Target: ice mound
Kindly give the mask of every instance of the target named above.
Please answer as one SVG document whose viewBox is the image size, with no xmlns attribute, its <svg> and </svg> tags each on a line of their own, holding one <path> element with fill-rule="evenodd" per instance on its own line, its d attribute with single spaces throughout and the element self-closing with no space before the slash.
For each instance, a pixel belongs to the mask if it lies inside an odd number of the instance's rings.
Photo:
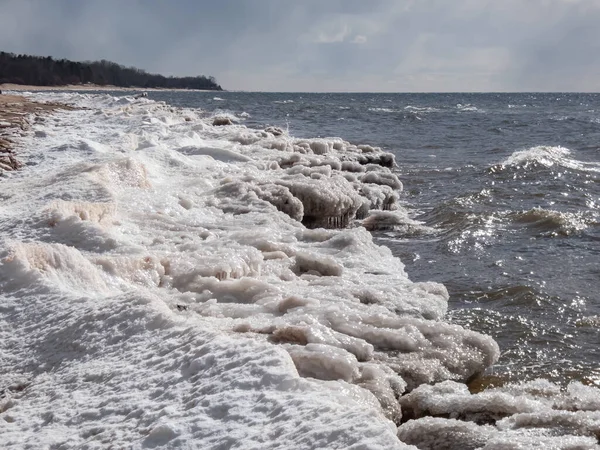
<svg viewBox="0 0 600 450">
<path fill-rule="evenodd" d="M 225 212 L 230 212 L 236 214 L 242 214 L 257 210 L 266 203 L 273 206 L 278 210 L 286 214 L 297 221 L 301 221 L 304 216 L 304 207 L 300 199 L 293 195 L 287 187 L 271 183 L 264 183 L 247 180 L 237 180 L 228 182 L 216 190 L 216 195 L 221 199 L 220 206 Z"/>
<path fill-rule="evenodd" d="M 226 250 L 222 249 L 215 241 L 202 246 L 191 244 L 185 246 L 187 251 L 193 251 L 197 249 L 198 253 L 190 258 L 172 256 L 168 262 L 168 268 L 166 273 L 171 279 L 171 285 L 181 291 L 195 291 L 202 292 L 197 284 L 200 279 L 213 277 L 219 280 L 236 279 L 249 276 L 259 276 L 263 259 L 262 255 L 256 248 L 236 246 L 232 243 L 231 247 Z"/>
<path fill-rule="evenodd" d="M 297 198 L 302 202 L 304 210 L 302 223 L 309 228 L 323 227 L 328 228 L 343 228 L 347 226 L 363 203 L 361 198 L 350 183 L 343 177 L 320 178 L 316 179 L 299 174 L 285 177 L 276 182 L 285 187 Z"/>
<path fill-rule="evenodd" d="M 394 155 L 382 151 L 378 148 L 365 145 L 357 146 L 336 138 L 316 139 L 294 139 L 282 130 L 269 127 L 265 131 L 238 130 L 228 130 L 218 135 L 244 147 L 236 150 L 245 156 L 256 155 L 261 160 L 267 159 L 268 167 L 272 169 L 267 181 L 286 187 L 292 195 L 301 201 L 304 211 L 302 223 L 309 227 L 342 228 L 348 226 L 354 218 L 363 219 L 370 209 L 394 210 L 398 199 L 398 192 L 402 190 L 402 183 L 390 169 L 395 166 Z M 265 149 L 275 150 L 277 153 L 267 153 Z"/>
<path fill-rule="evenodd" d="M 178 447 L 193 443 L 203 448 L 237 444 L 249 448 L 261 448 L 345 445 L 378 449 L 409 448 L 396 439 L 394 426 L 379 415 L 376 400 L 358 387 L 338 383 L 330 386 L 299 378 L 291 361 L 281 349 L 248 339 L 232 338 L 214 331 L 209 321 L 181 324 L 159 298 L 130 294 L 104 298 L 96 303 L 71 302 L 59 297 L 36 298 L 26 306 L 37 314 L 25 314 L 23 307 L 11 322 L 13 338 L 35 345 L 36 352 L 30 351 L 12 365 L 12 371 L 21 373 L 20 381 L 1 385 L 0 409 L 3 420 L 3 444 L 9 447 L 71 446 Z"/>
<path fill-rule="evenodd" d="M 162 285 L 165 281 L 165 275 L 169 267 L 169 261 L 161 260 L 155 256 L 135 257 L 102 256 L 94 258 L 94 263 L 101 267 L 107 273 L 116 278 L 124 280 L 128 282 L 150 287 L 157 287 Z"/>
<path fill-rule="evenodd" d="M 363 183 L 368 183 L 380 185 L 385 185 L 397 190 L 402 190 L 403 186 L 395 174 L 371 170 L 361 176 L 360 181 Z"/>
<path fill-rule="evenodd" d="M 556 448 L 598 448 L 597 438 L 600 434 L 600 393 L 598 389 L 575 382 L 570 383 L 565 390 L 545 380 L 536 380 L 532 382 L 508 385 L 500 388 L 493 388 L 471 395 L 465 385 L 449 381 L 430 386 L 422 385 L 400 399 L 404 420 L 411 419 L 399 428 L 399 438 L 407 443 L 422 441 L 425 434 L 433 442 L 448 439 L 447 432 L 458 440 L 446 448 L 520 448 L 539 448 L 540 443 Z M 438 448 L 426 443 L 419 443 L 419 448 Z"/>
<path fill-rule="evenodd" d="M 86 259 L 77 249 L 59 244 L 27 243 L 4 243 L 0 261 L 0 282 L 6 283 L 7 289 L 32 289 L 36 286 L 51 285 L 57 285 L 66 291 L 84 293 L 88 292 L 92 294 L 96 292 L 105 293 L 110 290 L 97 267 Z"/>
<path fill-rule="evenodd" d="M 310 343 L 304 346 L 292 346 L 288 350 L 293 360 L 301 375 L 324 380 L 338 380 L 351 381 L 358 377 L 359 372 L 358 363 L 354 355 L 342 349 L 326 345 Z"/>
<path fill-rule="evenodd" d="M 186 155 L 207 155 L 219 161 L 226 162 L 246 162 L 250 160 L 250 158 L 230 150 L 217 148 L 205 147 L 188 146 L 186 147 L 182 147 L 176 150 L 179 152 Z"/>
<path fill-rule="evenodd" d="M 44 227 L 49 227 L 47 240 L 53 241 L 91 251 L 107 251 L 113 249 L 117 246 L 117 240 L 111 235 L 109 230 L 115 221 L 116 204 L 109 202 L 91 202 L 56 200 L 43 210 L 43 217 L 40 224 Z"/>
<path fill-rule="evenodd" d="M 446 381 L 432 386 L 428 385 L 421 386 L 402 398 L 400 401 L 406 418 L 420 418 L 426 416 L 444 417 L 463 420 L 478 423 L 494 423 L 499 420 L 517 413 L 526 412 L 533 412 L 541 409 L 546 405 L 530 396 L 523 395 L 515 396 L 510 393 L 491 389 L 471 396 L 466 385 L 450 381 Z"/>
<path fill-rule="evenodd" d="M 597 440 L 593 437 L 571 435 L 555 436 L 542 432 L 532 433 L 520 431 L 501 432 L 490 426 L 479 426 L 473 423 L 449 419 L 428 417 L 415 421 L 410 421 L 399 428 L 398 437 L 407 444 L 413 444 L 424 450 L 446 450 L 511 450 L 515 449 L 532 450 L 543 448 L 562 450 L 589 450 L 598 448 Z"/>
<path fill-rule="evenodd" d="M 117 187 L 149 188 L 150 186 L 145 166 L 131 158 L 125 158 L 108 164 L 100 165 L 90 168 L 88 172 L 94 173 L 110 186 Z"/>
<path fill-rule="evenodd" d="M 416 445 L 421 450 L 470 450 L 481 449 L 494 433 L 494 430 L 490 427 L 481 427 L 476 424 L 449 419 L 440 419 L 431 417 L 427 417 L 418 421 L 412 421 L 405 424 L 399 428 L 398 437 L 403 442 Z"/>
<path fill-rule="evenodd" d="M 376 359 L 391 368 L 405 380 L 409 391 L 424 383 L 431 383 L 448 379 L 460 380 L 464 382 L 483 371 L 497 360 L 499 353 L 496 343 L 490 338 L 463 329 L 458 326 L 418 319 L 385 317 L 370 314 L 361 316 L 347 312 L 344 318 L 329 317 L 332 328 L 337 331 L 364 340 L 373 345 L 377 352 Z"/>
<path fill-rule="evenodd" d="M 50 226 L 54 226 L 59 222 L 74 216 L 80 218 L 78 220 L 110 225 L 116 210 L 116 205 L 112 203 L 74 202 L 70 201 L 59 200 L 54 202 L 47 208 L 48 222 Z"/>
<path fill-rule="evenodd" d="M 343 267 L 330 257 L 321 257 L 313 254 L 298 252 L 295 257 L 296 261 L 294 268 L 299 274 L 306 273 L 313 274 L 319 276 L 341 276 L 343 271 Z"/>
</svg>

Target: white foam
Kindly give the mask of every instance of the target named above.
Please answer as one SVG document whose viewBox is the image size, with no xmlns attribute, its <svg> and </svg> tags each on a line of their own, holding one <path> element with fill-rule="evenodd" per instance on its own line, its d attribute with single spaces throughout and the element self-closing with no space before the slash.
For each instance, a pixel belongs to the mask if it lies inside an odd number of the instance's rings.
<svg viewBox="0 0 600 450">
<path fill-rule="evenodd" d="M 523 150 L 516 151 L 498 166 L 499 170 L 508 167 L 521 167 L 526 168 L 532 165 L 540 165 L 544 167 L 550 167 L 557 166 L 580 171 L 595 172 L 600 172 L 600 164 L 593 162 L 584 162 L 571 158 L 572 152 L 568 148 L 557 146 L 538 146 Z M 496 171 L 496 167 L 491 169 Z"/>
</svg>

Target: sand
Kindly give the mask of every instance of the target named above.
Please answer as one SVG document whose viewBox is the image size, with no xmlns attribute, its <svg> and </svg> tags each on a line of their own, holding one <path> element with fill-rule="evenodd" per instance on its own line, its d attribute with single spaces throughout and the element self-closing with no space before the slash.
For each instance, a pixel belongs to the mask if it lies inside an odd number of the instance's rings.
<svg viewBox="0 0 600 450">
<path fill-rule="evenodd" d="M 33 114 L 48 113 L 58 109 L 74 109 L 66 105 L 55 103 L 40 103 L 31 101 L 24 97 L 17 95 L 12 95 L 0 94 L 0 175 L 5 171 L 12 171 L 20 168 L 22 164 L 17 158 L 16 152 L 18 139 L 26 133 L 29 128 L 29 117 Z"/>
</svg>

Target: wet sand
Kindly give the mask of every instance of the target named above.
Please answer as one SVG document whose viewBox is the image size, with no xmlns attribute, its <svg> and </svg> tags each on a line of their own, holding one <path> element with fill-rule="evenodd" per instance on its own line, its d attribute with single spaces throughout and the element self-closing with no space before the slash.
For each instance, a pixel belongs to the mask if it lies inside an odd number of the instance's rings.
<svg viewBox="0 0 600 450">
<path fill-rule="evenodd" d="M 18 144 L 19 139 L 29 130 L 29 119 L 32 114 L 44 114 L 49 113 L 58 109 L 73 109 L 72 107 L 57 103 L 40 103 L 32 101 L 22 96 L 16 95 L 12 95 L 0 94 L 0 174 L 5 171 L 11 171 L 19 169 L 22 165 L 17 156 Z"/>
</svg>

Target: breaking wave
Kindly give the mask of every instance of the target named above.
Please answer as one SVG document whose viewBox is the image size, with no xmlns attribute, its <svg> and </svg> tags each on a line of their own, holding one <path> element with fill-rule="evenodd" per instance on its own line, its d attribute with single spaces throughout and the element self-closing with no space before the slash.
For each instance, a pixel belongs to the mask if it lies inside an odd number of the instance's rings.
<svg viewBox="0 0 600 450">
<path fill-rule="evenodd" d="M 600 164 L 593 162 L 584 162 L 571 158 L 572 152 L 568 149 L 563 147 L 549 146 L 537 146 L 528 149 L 514 152 L 511 156 L 499 164 L 490 168 L 490 172 L 500 172 L 509 169 L 529 169 L 558 167 L 580 171 L 595 172 L 600 172 Z"/>
</svg>

